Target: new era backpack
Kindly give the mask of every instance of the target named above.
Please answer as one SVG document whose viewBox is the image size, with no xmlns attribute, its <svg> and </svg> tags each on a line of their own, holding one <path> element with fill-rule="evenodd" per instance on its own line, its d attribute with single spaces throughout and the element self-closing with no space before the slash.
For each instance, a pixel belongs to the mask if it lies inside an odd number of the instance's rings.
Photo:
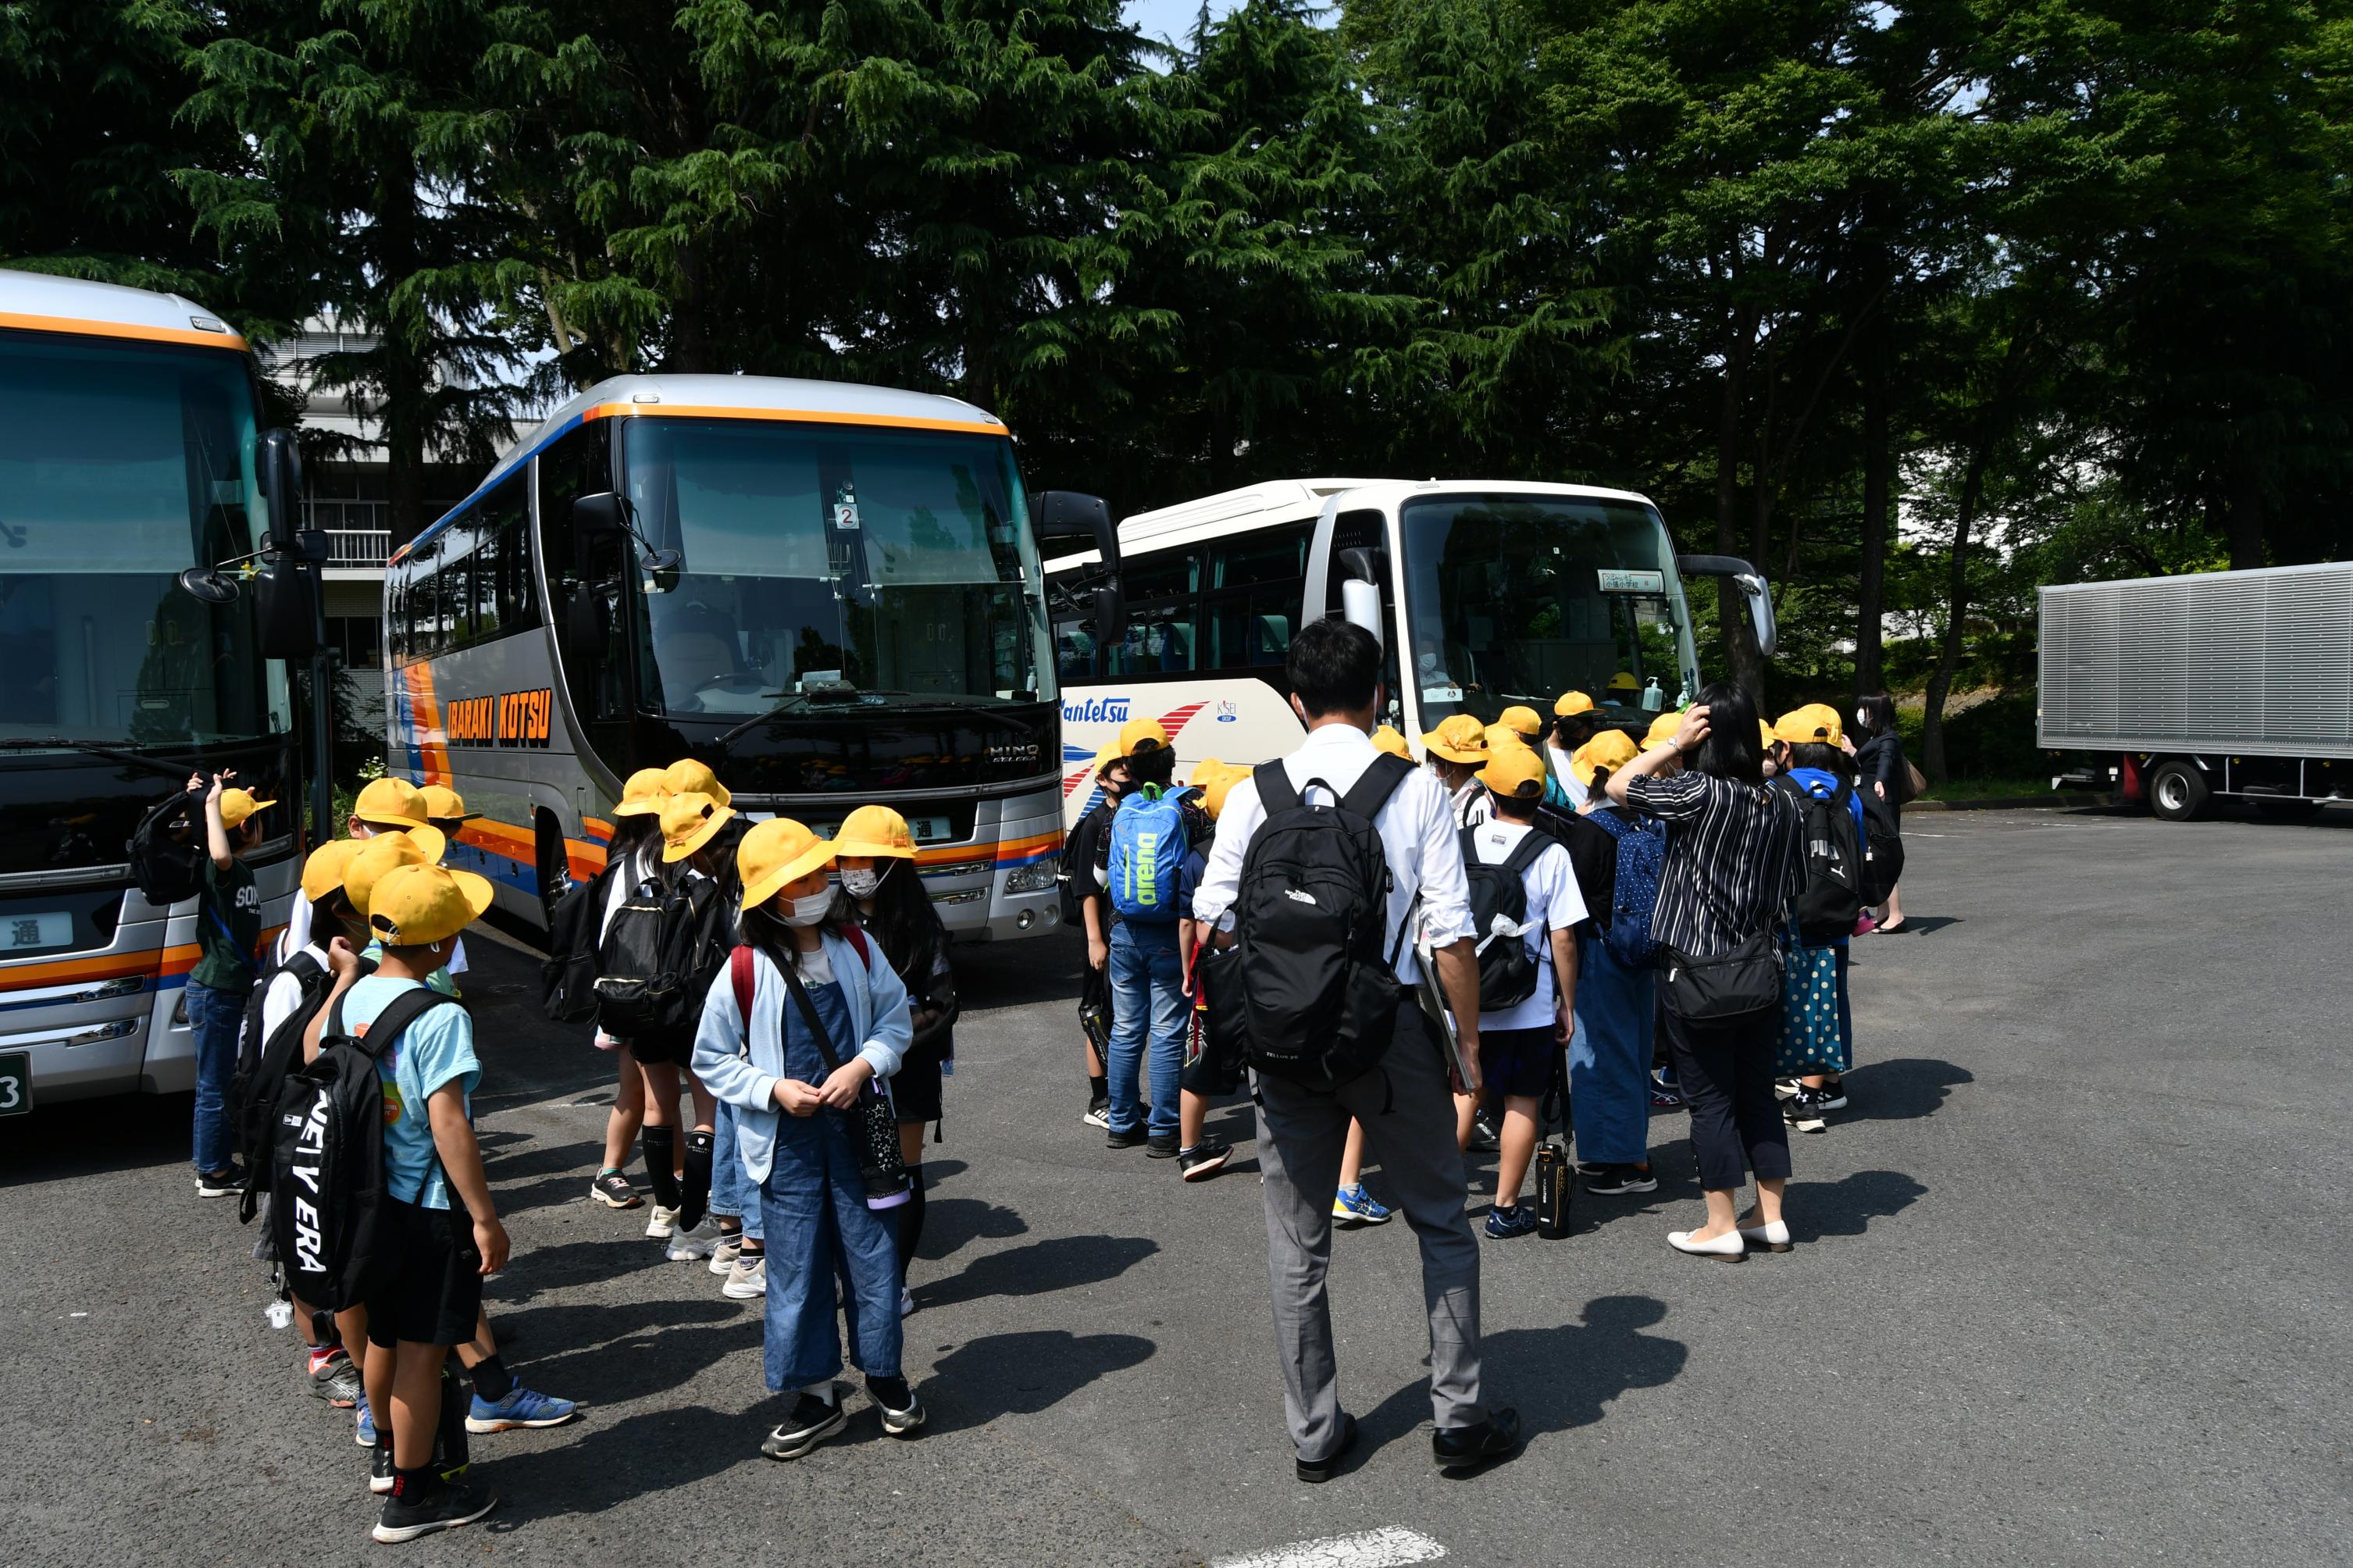
<svg viewBox="0 0 2353 1568">
<path fill-rule="evenodd" d="M 152 905 L 165 906 L 196 896 L 203 887 L 203 865 L 207 853 L 205 836 L 203 795 L 182 790 L 156 804 L 142 816 L 126 847 L 133 882 Z"/>
<path fill-rule="evenodd" d="M 1177 907 L 1181 873 L 1189 847 L 1183 806 L 1176 793 L 1149 784 L 1122 802 L 1111 823 L 1108 853 L 1108 893 L 1113 907 L 1124 920 L 1143 923 L 1172 922 L 1185 912 Z"/>
<path fill-rule="evenodd" d="M 1324 1089 L 1349 1081 L 1376 1067 L 1389 1046 L 1401 992 L 1393 967 L 1407 933 L 1388 931 L 1387 900 L 1393 880 L 1373 818 L 1414 768 L 1403 758 L 1379 755 L 1337 805 L 1306 805 L 1279 759 L 1261 764 L 1253 774 L 1266 816 L 1246 852 L 1233 910 L 1236 941 L 1205 958 L 1211 1050 L 1221 1065 L 1240 1061 L 1270 1077 Z"/>
<path fill-rule="evenodd" d="M 715 879 L 689 876 L 666 888 L 655 881 L 639 886 L 616 910 L 597 949 L 597 976 L 594 983 L 598 1025 L 613 1038 L 674 1049 L 691 1042 L 700 1019 L 704 995 L 733 946 L 723 889 Z"/>
<path fill-rule="evenodd" d="M 289 1068 L 280 1093 L 272 1153 L 270 1225 L 284 1286 L 293 1297 L 320 1310 L 339 1311 L 364 1302 L 382 1287 L 391 1259 L 385 1216 L 389 1199 L 384 1142 L 385 1110 L 380 1065 L 386 1051 L 418 1017 L 438 1005 L 462 1006 L 456 999 L 421 986 L 402 992 L 368 1027 L 364 1037 L 353 1037 L 343 1027 L 341 999 L 333 1006 L 315 1059 Z"/>
<path fill-rule="evenodd" d="M 1862 903 L 1873 906 L 1885 903 L 1900 881 L 1905 863 L 1905 851 L 1895 808 L 1873 792 L 1856 792 L 1864 810 L 1864 826 L 1862 843 L 1862 861 L 1859 881 Z"/>
<path fill-rule="evenodd" d="M 1644 818 L 1630 820 L 1613 809 L 1597 808 L 1584 818 L 1610 834 L 1617 843 L 1611 906 L 1603 941 L 1611 956 L 1623 965 L 1640 968 L 1655 966 L 1660 952 L 1651 930 L 1664 857 L 1666 837 L 1662 826 Z"/>
<path fill-rule="evenodd" d="M 1475 828 L 1459 830 L 1479 966 L 1480 1009 L 1482 1016 L 1517 1005 L 1533 996 L 1537 985 L 1540 957 L 1531 958 L 1525 937 L 1537 923 L 1528 919 L 1525 873 L 1556 839 L 1533 827 L 1525 832 L 1504 862 L 1489 866 L 1478 858 Z"/>
<path fill-rule="evenodd" d="M 1862 893 L 1862 847 L 1851 806 L 1852 786 L 1842 779 L 1829 794 L 1819 794 L 1799 779 L 1784 777 L 1774 781 L 1797 799 L 1800 818 L 1799 847 L 1803 876 L 1792 914 L 1799 940 L 1808 945 L 1821 946 L 1852 935 L 1864 902 Z"/>
</svg>

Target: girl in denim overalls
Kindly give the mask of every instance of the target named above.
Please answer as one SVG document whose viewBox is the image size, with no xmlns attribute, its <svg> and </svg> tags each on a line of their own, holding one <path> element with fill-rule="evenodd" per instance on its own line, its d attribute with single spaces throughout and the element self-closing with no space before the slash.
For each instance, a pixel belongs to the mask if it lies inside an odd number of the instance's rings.
<svg viewBox="0 0 2353 1568">
<path fill-rule="evenodd" d="M 694 1051 L 693 1069 L 715 1096 L 735 1108 L 738 1145 L 746 1177 L 757 1188 L 769 1258 L 764 1362 L 770 1389 L 798 1395 L 790 1413 L 761 1447 L 774 1459 L 795 1459 L 846 1426 L 837 1314 L 836 1272 L 849 1287 L 840 1306 L 856 1364 L 892 1436 L 912 1436 L 925 1417 L 902 1374 L 898 1268 L 892 1216 L 871 1205 L 849 1117 L 869 1080 L 894 1074 L 911 1037 L 906 990 L 879 949 L 832 923 L 831 848 L 800 823 L 776 818 L 746 833 L 736 856 L 744 893 L 743 939 L 752 949 L 753 1005 L 747 1026 L 732 972 L 723 973 L 707 995 Z M 831 1072 L 778 964 L 792 963 L 841 1066 Z"/>
</svg>

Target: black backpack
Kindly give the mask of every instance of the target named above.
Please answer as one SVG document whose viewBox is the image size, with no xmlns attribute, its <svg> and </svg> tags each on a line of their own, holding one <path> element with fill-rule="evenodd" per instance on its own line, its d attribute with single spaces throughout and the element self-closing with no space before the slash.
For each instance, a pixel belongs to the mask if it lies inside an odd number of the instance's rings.
<svg viewBox="0 0 2353 1568">
<path fill-rule="evenodd" d="M 1529 957 L 1524 931 L 1528 921 L 1524 874 L 1544 851 L 1557 842 L 1550 832 L 1533 827 L 1524 833 L 1504 863 L 1490 865 L 1480 861 L 1475 846 L 1476 828 L 1460 829 L 1460 840 L 1468 884 L 1480 978 L 1479 1004 L 1482 1016 L 1525 1003 L 1535 993 L 1538 981 L 1537 962 Z"/>
<path fill-rule="evenodd" d="M 421 985 L 400 994 L 370 1026 L 365 1037 L 353 1037 L 343 1028 L 342 999 L 334 1005 L 316 1058 L 290 1067 L 280 1089 L 272 1152 L 270 1228 L 285 1289 L 313 1309 L 336 1312 L 364 1303 L 384 1285 L 391 1242 L 386 1233 L 387 1176 L 384 1147 L 385 1105 L 380 1066 L 383 1056 L 414 1021 L 436 1005 L 463 1005 L 453 998 Z"/>
<path fill-rule="evenodd" d="M 541 967 L 543 1012 L 550 1021 L 580 1024 L 596 1017 L 597 1001 L 594 987 L 598 972 L 599 952 L 598 924 L 611 879 L 622 862 L 617 861 L 598 876 L 584 883 L 575 883 L 558 901 L 551 916 L 547 956 Z"/>
<path fill-rule="evenodd" d="M 1799 803 L 1801 828 L 1799 849 L 1804 874 L 1792 913 L 1800 942 L 1816 947 L 1852 936 L 1865 901 L 1862 889 L 1863 850 L 1849 803 L 1854 795 L 1851 784 L 1842 779 L 1830 795 L 1818 795 L 1792 778 L 1777 779 Z"/>
<path fill-rule="evenodd" d="M 329 992 L 332 975 L 308 949 L 299 951 L 281 964 L 269 963 L 251 989 L 240 1025 L 237 1058 L 226 1094 L 226 1117 L 233 1149 L 246 1159 L 247 1182 L 240 1220 L 249 1224 L 259 1194 L 269 1191 L 269 1151 L 280 1089 L 290 1062 L 300 1057 L 302 1033 Z M 294 1012 L 265 1039 L 262 1023 L 266 995 L 278 976 L 290 973 L 297 977 L 301 995 Z"/>
<path fill-rule="evenodd" d="M 598 946 L 594 992 L 599 1026 L 615 1039 L 674 1049 L 691 1041 L 699 1023 L 704 996 L 733 945 L 723 888 L 714 879 L 686 877 L 669 889 L 649 881 L 619 905 Z"/>
<path fill-rule="evenodd" d="M 1905 853 L 1896 809 L 1891 803 L 1879 799 L 1875 792 L 1857 792 L 1865 811 L 1860 889 L 1862 903 L 1873 906 L 1883 904 L 1893 893 L 1903 874 Z"/>
<path fill-rule="evenodd" d="M 1270 1077 L 1324 1090 L 1352 1080 L 1377 1066 L 1389 1046 L 1402 989 L 1393 974 L 1403 930 L 1384 948 L 1391 875 L 1373 818 L 1413 769 L 1407 760 L 1383 754 L 1335 805 L 1307 805 L 1279 759 L 1261 764 L 1253 773 L 1266 815 L 1245 856 L 1234 911 L 1236 942 L 1205 960 L 1211 1044 L 1219 1063 L 1243 1062 Z"/>
<path fill-rule="evenodd" d="M 132 881 L 149 902 L 162 908 L 196 896 L 204 887 L 203 868 L 208 854 L 205 832 L 203 795 L 185 789 L 154 805 L 140 820 L 126 846 Z"/>
</svg>

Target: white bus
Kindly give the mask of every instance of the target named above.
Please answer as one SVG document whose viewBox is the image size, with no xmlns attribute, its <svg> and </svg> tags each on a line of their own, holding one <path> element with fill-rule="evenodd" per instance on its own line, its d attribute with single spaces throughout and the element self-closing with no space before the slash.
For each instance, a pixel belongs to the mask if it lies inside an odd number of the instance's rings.
<svg viewBox="0 0 2353 1568">
<path fill-rule="evenodd" d="M 601 868 L 622 784 L 632 771 L 692 755 L 709 763 L 749 816 L 789 815 L 827 834 L 856 805 L 881 801 L 909 818 L 929 894 L 954 936 L 974 942 L 1045 930 L 1058 921 L 1060 711 L 1036 539 L 1117 546 L 1101 502 L 1059 491 L 1026 500 L 1007 427 L 979 409 L 946 397 L 856 384 L 743 376 L 653 375 L 610 379 L 567 401 L 493 469 L 473 494 L 396 553 L 385 584 L 390 766 L 417 781 L 455 786 L 474 813 L 449 858 L 492 879 L 501 905 L 536 924 L 568 881 Z"/>
<path fill-rule="evenodd" d="M 1774 637 L 1769 595 L 1746 563 L 1723 556 L 1677 556 L 1658 510 L 1641 494 L 1588 487 L 1519 482 L 1323 479 L 1267 482 L 1125 518 L 1119 528 L 1124 626 L 1106 647 L 1090 590 L 1105 574 L 1097 553 L 1074 554 L 1048 562 L 1048 589 L 1063 691 L 1064 816 L 1074 824 L 1094 797 L 1091 760 L 1129 719 L 1156 718 L 1172 736 L 1180 773 L 1207 756 L 1244 766 L 1289 752 L 1303 734 L 1289 706 L 1283 668 L 1292 633 L 1307 621 L 1342 614 L 1379 636 L 1388 658 L 1388 719 L 1421 755 L 1420 736 L 1451 714 L 1468 712 L 1491 724 L 1508 705 L 1529 705 L 1548 720 L 1562 691 L 1581 689 L 1614 721 L 1640 732 L 1659 710 L 1683 703 L 1701 683 L 1683 577 L 1727 574 L 1739 583 L 1767 652 Z"/>
<path fill-rule="evenodd" d="M 0 1116 L 47 1102 L 129 1090 L 185 1091 L 195 1082 L 192 1038 L 181 1003 L 196 956 L 196 900 L 153 906 L 132 885 L 125 844 L 146 808 L 183 787 L 191 773 L 235 769 L 240 784 L 279 802 L 263 816 L 266 840 L 251 858 L 267 926 L 282 923 L 298 878 L 305 769 L 285 660 L 317 649 L 316 567 L 299 563 L 291 515 L 300 479 L 290 432 L 259 430 L 258 374 L 244 341 L 202 307 L 179 296 L 0 269 L 0 392 L 10 409 L 0 444 Z"/>
</svg>

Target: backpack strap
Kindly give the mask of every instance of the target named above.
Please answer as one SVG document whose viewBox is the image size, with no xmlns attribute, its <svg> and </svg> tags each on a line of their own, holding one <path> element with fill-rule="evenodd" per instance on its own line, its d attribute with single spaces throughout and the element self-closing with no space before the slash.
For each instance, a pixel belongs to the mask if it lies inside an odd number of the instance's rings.
<svg viewBox="0 0 2353 1568">
<path fill-rule="evenodd" d="M 738 944 L 731 952 L 729 966 L 733 993 L 748 1035 L 755 989 L 755 978 L 754 963 L 754 949 L 749 945 Z"/>
<path fill-rule="evenodd" d="M 1413 763 L 1387 752 L 1378 754 L 1340 802 L 1341 808 L 1369 822 L 1373 820 L 1397 789 L 1414 771 Z"/>
<path fill-rule="evenodd" d="M 1545 850 L 1559 841 L 1531 825 L 1503 863 L 1503 868 L 1516 876 L 1523 876 Z M 1465 830 L 1466 840 L 1470 836 L 1470 830 Z"/>
<path fill-rule="evenodd" d="M 872 966 L 868 937 L 860 923 L 853 920 L 841 922 L 840 932 L 857 952 L 862 964 L 871 970 Z"/>
<path fill-rule="evenodd" d="M 366 1037 L 352 1037 L 353 1046 L 374 1058 L 378 1058 L 410 1026 L 429 1010 L 444 1005 L 462 1006 L 458 999 L 421 984 L 396 996 L 370 1025 Z M 341 1027 L 343 1001 L 339 999 L 325 1036 L 347 1037 Z"/>
<path fill-rule="evenodd" d="M 1294 808 L 1301 804 L 1301 794 L 1293 786 L 1282 759 L 1271 759 L 1253 768 L 1251 776 L 1256 785 L 1262 809 L 1269 817 L 1279 811 Z"/>
<path fill-rule="evenodd" d="M 1458 837 L 1460 849 L 1466 869 L 1483 863 L 1477 855 L 1475 831 L 1468 826 L 1458 827 Z"/>
</svg>

